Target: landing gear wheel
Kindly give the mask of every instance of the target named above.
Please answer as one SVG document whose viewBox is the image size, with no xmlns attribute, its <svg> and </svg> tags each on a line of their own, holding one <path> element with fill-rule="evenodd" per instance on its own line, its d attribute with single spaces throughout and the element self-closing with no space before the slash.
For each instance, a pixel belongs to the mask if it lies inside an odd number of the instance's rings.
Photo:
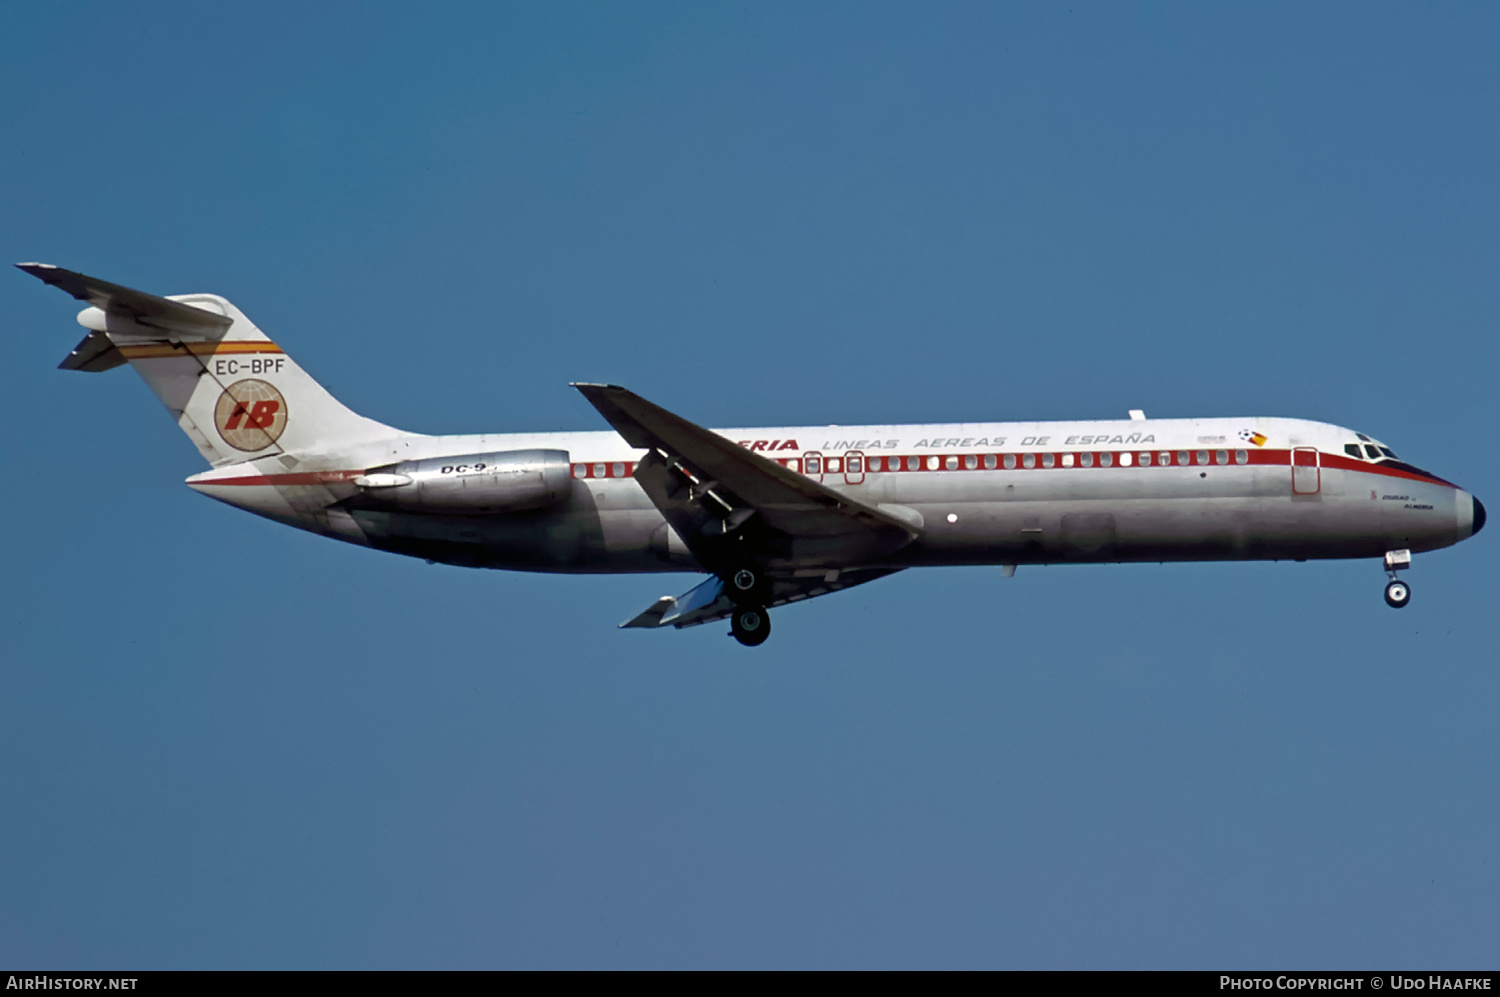
<svg viewBox="0 0 1500 997">
<path fill-rule="evenodd" d="M 731 618 L 732 635 L 744 646 L 757 646 L 765 641 L 770 633 L 770 619 L 766 610 L 760 606 L 743 606 L 736 609 Z"/>
<path fill-rule="evenodd" d="M 1409 586 L 1404 582 L 1397 580 L 1393 580 L 1385 587 L 1385 600 L 1390 607 L 1399 609 L 1407 605 L 1410 599 L 1411 593 Z"/>
<path fill-rule="evenodd" d="M 741 567 L 728 574 L 725 583 L 725 592 L 737 605 L 744 606 L 762 605 L 768 601 L 768 584 L 759 571 L 750 567 Z"/>
</svg>

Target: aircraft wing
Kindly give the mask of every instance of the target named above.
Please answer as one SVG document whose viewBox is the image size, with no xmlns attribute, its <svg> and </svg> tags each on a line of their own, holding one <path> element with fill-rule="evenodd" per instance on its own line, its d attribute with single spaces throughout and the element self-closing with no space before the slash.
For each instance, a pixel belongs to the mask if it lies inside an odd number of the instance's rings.
<svg viewBox="0 0 1500 997">
<path fill-rule="evenodd" d="M 635 471 L 635 478 L 701 564 L 714 571 L 749 559 L 763 564 L 772 578 L 850 568 L 904 546 L 921 534 L 919 528 L 878 508 L 827 487 L 666 410 L 619 386 L 592 384 L 574 384 L 631 446 L 648 450 Z"/>
<path fill-rule="evenodd" d="M 690 591 L 678 597 L 664 596 L 642 613 L 620 624 L 620 628 L 654 628 L 671 626 L 679 629 L 727 619 L 736 606 L 723 592 L 723 581 L 713 575 Z M 827 594 L 880 578 L 904 569 L 897 568 L 838 571 L 815 577 L 778 580 L 774 582 L 770 608 Z"/>
</svg>

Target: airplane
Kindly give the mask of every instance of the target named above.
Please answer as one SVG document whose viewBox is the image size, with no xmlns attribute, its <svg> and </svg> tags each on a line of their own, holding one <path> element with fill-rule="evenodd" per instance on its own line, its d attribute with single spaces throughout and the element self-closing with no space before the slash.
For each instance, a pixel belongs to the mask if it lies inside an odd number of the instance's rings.
<svg viewBox="0 0 1500 997">
<path fill-rule="evenodd" d="M 189 487 L 219 501 L 322 536 L 449 565 L 572 573 L 701 572 L 709 577 L 681 596 L 663 596 L 621 628 L 682 628 L 725 620 L 741 645 L 758 646 L 770 635 L 770 610 L 921 566 L 998 565 L 1007 578 L 1022 564 L 1383 558 L 1388 606 L 1406 607 L 1412 590 L 1399 576 L 1415 553 L 1448 547 L 1481 531 L 1487 516 L 1478 497 L 1401 459 L 1380 440 L 1336 425 L 1286 418 L 1149 419 L 1133 409 L 1128 420 L 706 429 L 619 386 L 574 383 L 611 431 L 433 436 L 397 430 L 346 409 L 227 299 L 213 294 L 158 296 L 41 263 L 18 268 L 86 303 L 77 320 L 89 332 L 59 367 L 95 373 L 130 363 L 212 467 L 185 480 Z"/>
</svg>

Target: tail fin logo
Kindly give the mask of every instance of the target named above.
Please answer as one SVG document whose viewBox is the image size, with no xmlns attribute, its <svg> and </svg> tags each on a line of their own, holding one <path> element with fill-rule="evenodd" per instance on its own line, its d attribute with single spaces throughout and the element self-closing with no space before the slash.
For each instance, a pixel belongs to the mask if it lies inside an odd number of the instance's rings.
<svg viewBox="0 0 1500 997">
<path fill-rule="evenodd" d="M 287 410 L 285 400 L 277 388 L 265 381 L 251 378 L 238 381 L 228 386 L 221 395 L 215 407 L 215 424 L 221 438 L 233 448 L 248 452 L 259 451 L 275 443 L 285 430 L 287 423 Z"/>
</svg>

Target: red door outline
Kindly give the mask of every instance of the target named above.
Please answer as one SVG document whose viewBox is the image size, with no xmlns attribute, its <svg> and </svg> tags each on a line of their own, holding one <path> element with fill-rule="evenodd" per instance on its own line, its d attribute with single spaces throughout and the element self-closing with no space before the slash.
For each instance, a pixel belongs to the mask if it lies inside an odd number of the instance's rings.
<svg viewBox="0 0 1500 997">
<path fill-rule="evenodd" d="M 863 452 L 858 450 L 846 451 L 844 458 L 844 479 L 846 484 L 857 485 L 864 483 L 866 462 Z M 851 469 L 853 466 L 850 461 L 856 462 L 858 467 L 857 471 Z"/>
<path fill-rule="evenodd" d="M 817 451 L 807 451 L 803 453 L 802 468 L 804 475 L 819 482 L 823 481 L 824 465 L 821 452 Z M 811 469 L 810 461 L 817 461 L 817 468 L 815 472 Z"/>
<path fill-rule="evenodd" d="M 1320 492 L 1320 452 L 1314 447 L 1294 447 L 1291 452 L 1292 482 L 1292 494 L 1310 495 Z"/>
</svg>

